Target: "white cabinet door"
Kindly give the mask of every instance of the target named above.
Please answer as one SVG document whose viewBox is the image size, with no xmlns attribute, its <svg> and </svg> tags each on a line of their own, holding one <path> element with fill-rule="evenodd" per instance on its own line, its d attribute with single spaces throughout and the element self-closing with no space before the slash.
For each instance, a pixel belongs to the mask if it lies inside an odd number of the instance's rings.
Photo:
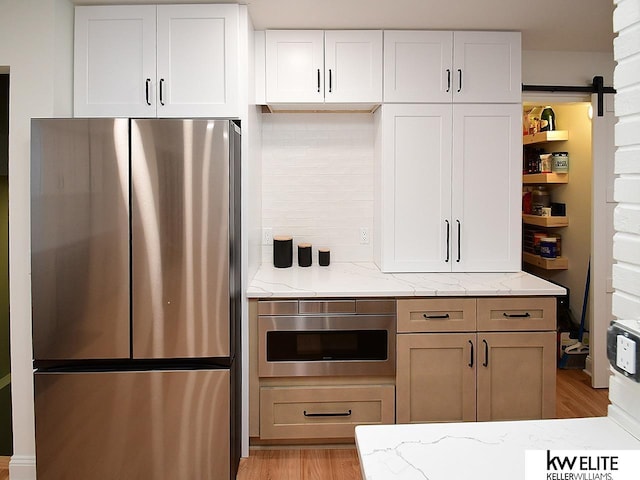
<svg viewBox="0 0 640 480">
<path fill-rule="evenodd" d="M 238 11 L 236 5 L 174 5 L 157 7 L 157 61 L 158 101 L 157 114 L 162 117 L 211 116 L 237 116 L 238 110 L 237 66 L 238 62 Z"/>
<path fill-rule="evenodd" d="M 465 103 L 485 102 L 490 103 L 506 103 L 521 102 L 521 34 L 517 32 L 454 32 L 453 94 L 454 102 Z"/>
<path fill-rule="evenodd" d="M 295 30 L 268 30 L 266 34 L 266 99 L 268 103 L 285 103 L 324 102 L 324 32 L 320 30 L 299 31 Z"/>
<path fill-rule="evenodd" d="M 384 31 L 384 102 L 451 102 L 453 77 L 452 66 L 453 33 L 446 31 Z"/>
<path fill-rule="evenodd" d="M 122 116 L 151 117 L 156 116 L 156 106 L 154 102 L 156 70 L 156 7 L 152 5 L 144 6 L 105 6 L 75 7 L 74 72 L 74 116 L 79 117 L 109 117 Z"/>
<path fill-rule="evenodd" d="M 325 31 L 325 102 L 330 103 L 380 103 L 382 99 L 382 31 Z"/>
<path fill-rule="evenodd" d="M 452 266 L 447 243 L 451 238 L 451 226 L 450 222 L 452 114 L 451 105 L 383 105 L 382 110 L 382 142 L 381 189 L 382 193 L 381 230 L 381 270 L 387 272 L 405 272 L 450 271 Z"/>
<path fill-rule="evenodd" d="M 454 127 L 453 168 L 452 182 L 454 186 L 452 200 L 452 267 L 454 271 L 470 272 L 517 271 L 521 270 L 521 191 L 519 185 L 521 174 L 521 108 L 519 104 L 485 105 L 463 105 L 455 104 L 453 108 Z"/>
</svg>

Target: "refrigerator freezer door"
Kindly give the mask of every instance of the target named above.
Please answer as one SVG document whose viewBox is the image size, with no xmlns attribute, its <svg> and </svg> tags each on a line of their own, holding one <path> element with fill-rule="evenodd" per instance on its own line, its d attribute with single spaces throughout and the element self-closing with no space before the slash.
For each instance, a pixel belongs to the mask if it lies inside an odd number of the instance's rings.
<svg viewBox="0 0 640 480">
<path fill-rule="evenodd" d="M 34 119 L 32 123 L 31 158 L 31 212 L 33 348 L 35 360 L 126 358 L 130 356 L 129 286 L 129 188 L 128 119 Z"/>
<path fill-rule="evenodd" d="M 199 120 L 148 119 L 131 121 L 132 181 L 133 358 L 193 358 L 230 356 L 230 271 L 229 267 L 230 249 L 230 158 L 228 121 Z"/>
<path fill-rule="evenodd" d="M 65 373 L 35 373 L 36 463 L 38 480 L 88 479 L 95 480 L 137 480 L 142 479 L 165 480 L 188 479 L 208 480 L 229 479 L 230 472 L 229 370 L 190 370 L 176 371 Z"/>
</svg>

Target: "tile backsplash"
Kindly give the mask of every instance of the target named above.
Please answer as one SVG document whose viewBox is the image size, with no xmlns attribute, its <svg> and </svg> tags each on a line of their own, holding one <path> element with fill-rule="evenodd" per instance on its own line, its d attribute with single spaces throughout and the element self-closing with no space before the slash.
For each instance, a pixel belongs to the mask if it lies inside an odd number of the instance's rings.
<svg viewBox="0 0 640 480">
<path fill-rule="evenodd" d="M 373 247 L 372 243 L 374 192 L 373 177 L 374 155 L 374 120 L 372 114 L 342 113 L 294 113 L 290 114 L 263 114 L 262 186 L 262 226 L 272 230 L 273 235 L 289 235 L 294 237 L 294 265 L 298 264 L 295 245 L 306 242 L 313 245 L 313 264 L 317 265 L 317 247 L 328 247 L 331 251 L 331 261 L 373 261 Z M 263 245 L 263 263 L 272 262 L 272 245 Z M 361 228 L 367 229 L 369 240 L 368 245 L 361 242 Z"/>
</svg>

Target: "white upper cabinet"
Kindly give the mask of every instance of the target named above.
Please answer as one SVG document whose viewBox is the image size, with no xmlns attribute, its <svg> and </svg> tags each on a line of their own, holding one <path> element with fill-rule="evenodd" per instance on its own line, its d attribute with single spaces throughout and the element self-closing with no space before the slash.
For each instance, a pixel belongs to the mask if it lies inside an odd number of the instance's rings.
<svg viewBox="0 0 640 480">
<path fill-rule="evenodd" d="M 382 99 L 382 31 L 373 31 L 268 30 L 265 37 L 266 103 L 380 103 Z"/>
<path fill-rule="evenodd" d="M 513 103 L 521 101 L 521 34 L 517 32 L 457 32 L 435 31 L 384 31 L 384 103 L 436 103 L 443 102 L 470 103 Z"/>
<path fill-rule="evenodd" d="M 381 119 L 381 154 L 377 177 L 382 198 L 375 222 L 380 227 L 380 244 L 377 262 L 383 272 L 487 272 L 520 270 L 520 203 L 521 147 L 520 143 L 521 109 L 519 104 L 480 105 L 468 104 L 434 104 L 395 105 L 385 104 L 376 115 Z"/>
<path fill-rule="evenodd" d="M 160 117 L 237 116 L 238 110 L 238 46 L 238 11 L 236 5 L 146 5 L 142 6 L 79 6 L 75 10 L 74 83 L 74 116 L 79 117 Z"/>
</svg>

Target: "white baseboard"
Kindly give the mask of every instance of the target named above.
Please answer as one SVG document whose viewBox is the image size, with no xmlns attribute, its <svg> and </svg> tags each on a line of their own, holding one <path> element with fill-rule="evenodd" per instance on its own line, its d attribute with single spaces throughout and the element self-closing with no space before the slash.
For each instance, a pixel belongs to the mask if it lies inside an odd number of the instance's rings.
<svg viewBox="0 0 640 480">
<path fill-rule="evenodd" d="M 11 480 L 36 480 L 36 461 L 35 456 L 21 455 L 14 455 L 9 462 L 9 474 Z"/>
</svg>

